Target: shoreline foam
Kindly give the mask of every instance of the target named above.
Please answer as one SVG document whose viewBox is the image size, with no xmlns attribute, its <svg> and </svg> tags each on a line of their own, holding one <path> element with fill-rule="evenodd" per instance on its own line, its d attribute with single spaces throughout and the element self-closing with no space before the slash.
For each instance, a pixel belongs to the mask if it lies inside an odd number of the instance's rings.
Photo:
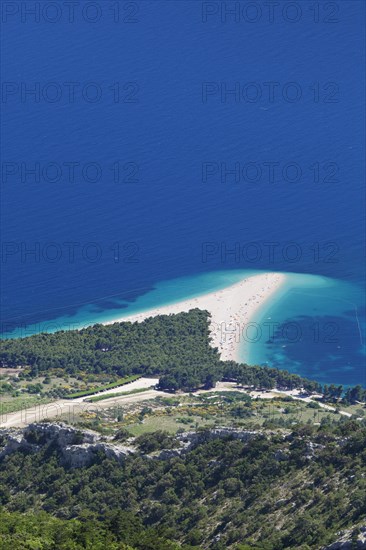
<svg viewBox="0 0 366 550">
<path fill-rule="evenodd" d="M 240 281 L 225 288 L 171 304 L 128 315 L 104 322 L 105 326 L 117 322 L 141 322 L 150 317 L 161 315 L 175 314 L 188 311 L 196 308 L 209 311 L 211 318 L 210 330 L 212 347 L 218 347 L 222 360 L 232 360 L 239 361 L 247 344 L 247 340 L 243 334 L 256 313 L 264 304 L 285 282 L 286 276 L 281 273 L 272 273 L 267 273 L 249 276 Z"/>
</svg>

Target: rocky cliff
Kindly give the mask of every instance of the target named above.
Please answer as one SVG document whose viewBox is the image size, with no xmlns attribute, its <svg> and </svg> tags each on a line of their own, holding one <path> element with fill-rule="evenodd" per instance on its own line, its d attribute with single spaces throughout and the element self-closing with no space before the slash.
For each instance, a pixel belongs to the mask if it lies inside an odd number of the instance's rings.
<svg viewBox="0 0 366 550">
<path fill-rule="evenodd" d="M 21 430 L 0 430 L 0 439 L 3 443 L 0 453 L 0 458 L 10 454 L 19 450 L 23 450 L 29 452 L 36 452 L 45 445 L 53 445 L 58 447 L 65 464 L 71 467 L 81 467 L 86 466 L 94 460 L 97 453 L 102 452 L 107 456 L 120 461 L 136 450 L 130 447 L 103 441 L 100 435 L 89 430 L 81 431 L 61 423 L 34 423 Z"/>
<path fill-rule="evenodd" d="M 3 457 L 19 450 L 30 452 L 36 452 L 46 445 L 57 446 L 65 464 L 71 467 L 81 467 L 86 466 L 93 462 L 98 452 L 122 462 L 130 453 L 136 453 L 137 449 L 132 445 L 128 446 L 117 443 L 110 438 L 101 437 L 98 433 L 88 430 L 81 431 L 62 423 L 33 423 L 23 429 L 0 429 L 0 459 Z M 215 428 L 217 429 L 180 433 L 176 437 L 180 445 L 177 449 L 164 449 L 155 453 L 152 458 L 165 460 L 188 452 L 204 441 L 220 438 L 231 437 L 245 442 L 258 436 L 260 432 L 227 428 Z M 151 455 L 145 455 L 148 459 Z"/>
</svg>

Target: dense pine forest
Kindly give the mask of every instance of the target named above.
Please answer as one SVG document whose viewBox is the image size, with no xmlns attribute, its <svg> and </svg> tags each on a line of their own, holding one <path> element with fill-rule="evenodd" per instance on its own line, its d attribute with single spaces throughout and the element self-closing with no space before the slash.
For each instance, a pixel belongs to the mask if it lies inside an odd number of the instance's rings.
<svg viewBox="0 0 366 550">
<path fill-rule="evenodd" d="M 60 331 L 53 334 L 44 333 L 21 339 L 9 339 L 0 341 L 0 366 L 5 367 L 29 367 L 31 375 L 35 376 L 53 369 L 59 369 L 73 376 L 79 372 L 102 373 L 124 376 L 132 374 L 159 375 L 161 389 L 190 391 L 202 386 L 209 388 L 223 378 L 237 378 L 241 383 L 269 389 L 276 386 L 293 388 L 302 386 L 311 391 L 316 391 L 321 388 L 316 382 L 303 379 L 299 376 L 275 369 L 243 366 L 231 361 L 221 362 L 218 350 L 210 347 L 210 313 L 195 308 L 189 312 L 172 315 L 164 315 L 150 318 L 141 323 L 117 323 L 106 326 L 98 324 L 79 331 Z"/>
</svg>

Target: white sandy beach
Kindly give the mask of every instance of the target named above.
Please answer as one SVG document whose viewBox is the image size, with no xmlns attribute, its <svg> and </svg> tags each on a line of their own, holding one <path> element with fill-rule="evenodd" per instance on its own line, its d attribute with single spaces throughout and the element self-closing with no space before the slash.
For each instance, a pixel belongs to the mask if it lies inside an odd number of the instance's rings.
<svg viewBox="0 0 366 550">
<path fill-rule="evenodd" d="M 239 360 L 246 346 L 252 337 L 246 338 L 249 329 L 248 324 L 256 322 L 256 314 L 263 305 L 284 283 L 287 277 L 283 274 L 270 272 L 247 277 L 239 282 L 217 291 L 212 292 L 193 298 L 122 317 L 105 323 L 109 324 L 122 321 L 141 322 L 147 318 L 159 315 L 175 314 L 196 308 L 209 311 L 211 315 L 211 330 L 212 346 L 219 349 L 222 360 Z"/>
</svg>

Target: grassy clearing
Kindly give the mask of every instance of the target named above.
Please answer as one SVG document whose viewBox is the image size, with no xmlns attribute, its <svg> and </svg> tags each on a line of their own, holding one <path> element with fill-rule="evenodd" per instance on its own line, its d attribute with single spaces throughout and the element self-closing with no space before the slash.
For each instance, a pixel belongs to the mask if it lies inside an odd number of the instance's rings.
<svg viewBox="0 0 366 550">
<path fill-rule="evenodd" d="M 97 403 L 90 404 L 90 410 L 74 415 L 72 420 L 64 419 L 80 427 L 93 429 L 103 434 L 112 434 L 122 428 L 126 429 L 134 436 L 161 430 L 174 434 L 178 431 L 188 431 L 206 427 L 210 428 L 223 426 L 254 430 L 265 428 L 281 432 L 291 430 L 296 425 L 318 425 L 324 422 L 333 423 L 342 420 L 342 415 L 320 408 L 315 408 L 307 403 L 290 399 L 254 400 L 249 401 L 241 394 L 221 392 L 221 394 L 181 396 L 170 398 L 161 397 L 132 402 L 116 401 L 104 408 L 98 408 Z M 115 394 L 110 394 L 104 398 L 109 398 Z M 133 392 L 121 392 L 126 395 Z"/>
<path fill-rule="evenodd" d="M 186 431 L 197 428 L 213 424 L 212 420 L 205 420 L 198 416 L 190 416 L 190 424 L 180 422 L 178 417 L 166 415 L 160 416 L 152 416 L 147 418 L 141 423 L 135 423 L 124 426 L 134 436 L 138 436 L 143 434 L 160 430 L 166 431 L 174 435 L 181 427 Z"/>
<path fill-rule="evenodd" d="M 73 393 L 66 396 L 67 399 L 72 399 L 86 396 L 91 395 L 110 389 L 124 385 L 139 379 L 142 375 L 133 375 L 120 379 L 113 383 L 102 386 L 97 387 Z"/>
<path fill-rule="evenodd" d="M 35 396 L 23 397 L 25 396 L 20 396 L 15 398 L 13 397 L 8 400 L 3 399 L 3 397 L 0 397 L 0 417 L 6 414 L 20 411 L 20 410 L 34 407 L 38 405 L 45 404 L 49 403 L 56 400 L 50 398 Z"/>
<path fill-rule="evenodd" d="M 366 406 L 362 404 L 346 405 L 342 404 L 340 408 L 342 410 L 350 413 L 357 417 L 361 417 L 362 418 L 366 416 Z"/>
<path fill-rule="evenodd" d="M 250 407 L 243 403 L 241 395 L 223 395 L 223 401 L 217 396 L 220 400 L 203 398 L 200 403 L 194 402 L 182 404 L 178 410 L 174 407 L 167 407 L 164 412 L 154 410 L 139 421 L 125 419 L 124 426 L 135 436 L 158 430 L 165 430 L 171 433 L 176 433 L 179 428 L 187 431 L 201 427 L 228 426 L 251 429 L 257 429 L 266 424 L 274 422 L 278 429 L 285 428 L 277 421 L 285 421 L 287 426 L 306 423 L 319 424 L 323 418 L 331 417 L 333 421 L 339 420 L 339 415 L 326 410 L 309 408 L 307 404 L 295 401 L 287 402 L 280 400 L 258 401 L 252 402 Z"/>
</svg>

